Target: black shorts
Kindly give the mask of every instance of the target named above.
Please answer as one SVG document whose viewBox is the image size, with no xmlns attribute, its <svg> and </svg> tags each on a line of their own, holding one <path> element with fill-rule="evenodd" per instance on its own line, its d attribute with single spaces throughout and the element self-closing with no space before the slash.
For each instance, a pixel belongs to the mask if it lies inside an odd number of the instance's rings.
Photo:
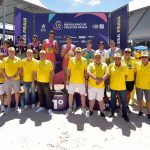
<svg viewBox="0 0 150 150">
<path fill-rule="evenodd" d="M 132 92 L 132 91 L 134 87 L 135 81 L 126 81 L 126 90 L 130 92 Z"/>
</svg>

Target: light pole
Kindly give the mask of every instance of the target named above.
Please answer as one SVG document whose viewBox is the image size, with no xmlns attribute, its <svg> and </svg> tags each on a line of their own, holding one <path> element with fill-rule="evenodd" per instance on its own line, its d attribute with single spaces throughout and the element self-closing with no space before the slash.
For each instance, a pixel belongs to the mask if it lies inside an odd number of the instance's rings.
<svg viewBox="0 0 150 150">
<path fill-rule="evenodd" d="M 6 15 L 6 0 L 3 0 L 3 4 L 2 2 L 3 6 L 3 43 L 5 40 L 5 29 Z"/>
</svg>

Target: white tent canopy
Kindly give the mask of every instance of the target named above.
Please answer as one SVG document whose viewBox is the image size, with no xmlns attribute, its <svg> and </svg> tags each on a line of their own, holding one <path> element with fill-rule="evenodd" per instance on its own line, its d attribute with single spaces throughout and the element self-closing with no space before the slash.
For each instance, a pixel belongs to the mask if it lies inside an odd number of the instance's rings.
<svg viewBox="0 0 150 150">
<path fill-rule="evenodd" d="M 137 10 L 130 12 L 129 19 L 129 29 L 128 38 L 131 39 L 150 39 L 150 6 L 148 7 L 147 7 Z"/>
<path fill-rule="evenodd" d="M 14 7 L 20 8 L 27 11 L 35 13 L 50 13 L 54 12 L 50 10 L 43 5 L 40 1 L 41 0 L 5 0 L 6 10 L 6 23 L 13 24 L 14 12 Z M 3 0 L 0 0 L 0 22 L 3 22 Z"/>
</svg>

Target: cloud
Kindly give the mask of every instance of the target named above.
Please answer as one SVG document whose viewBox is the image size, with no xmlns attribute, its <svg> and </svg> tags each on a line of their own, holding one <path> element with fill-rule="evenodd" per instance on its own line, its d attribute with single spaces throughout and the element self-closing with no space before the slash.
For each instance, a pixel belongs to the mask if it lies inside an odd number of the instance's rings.
<svg viewBox="0 0 150 150">
<path fill-rule="evenodd" d="M 101 3 L 101 0 L 73 0 L 73 5 L 77 5 L 82 4 L 91 5 L 95 6 L 93 5 L 97 5 Z"/>
</svg>

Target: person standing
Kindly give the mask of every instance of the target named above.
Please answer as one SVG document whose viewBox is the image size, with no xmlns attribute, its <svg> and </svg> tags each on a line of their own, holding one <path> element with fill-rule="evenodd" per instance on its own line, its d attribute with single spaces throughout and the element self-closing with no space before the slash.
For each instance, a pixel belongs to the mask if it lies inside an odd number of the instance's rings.
<svg viewBox="0 0 150 150">
<path fill-rule="evenodd" d="M 89 115 L 92 115 L 93 113 L 93 109 L 95 102 L 95 100 L 97 100 L 99 104 L 100 111 L 100 115 L 103 117 L 105 117 L 105 115 L 103 111 L 104 111 L 104 104 L 103 100 L 104 94 L 104 82 L 108 76 L 108 68 L 106 63 L 101 62 L 101 57 L 102 57 L 101 53 L 97 52 L 95 52 L 94 57 L 94 62 L 89 64 L 88 66 L 87 73 L 89 76 L 89 80 L 88 84 L 89 82 L 88 93 L 88 97 L 90 102 Z"/>
<path fill-rule="evenodd" d="M 18 44 L 15 46 L 16 56 L 22 59 L 26 57 L 27 46 L 25 44 L 25 40 L 23 36 L 18 36 Z"/>
<path fill-rule="evenodd" d="M 85 88 L 85 79 L 87 76 L 87 61 L 86 59 L 82 57 L 82 49 L 79 47 L 77 47 L 75 53 L 75 57 L 72 57 L 69 61 L 68 69 L 67 82 L 69 85 L 68 89 L 69 97 L 69 107 L 66 114 L 68 117 L 72 111 L 73 103 L 73 96 L 75 92 L 76 89 L 78 89 L 78 93 L 79 92 L 81 96 L 82 108 L 82 114 L 85 115 L 86 115 L 85 102 L 85 93 L 86 95 Z"/>
<path fill-rule="evenodd" d="M 68 36 L 66 38 L 66 44 L 62 45 L 61 57 L 63 57 L 63 63 L 62 67 L 63 65 L 64 79 L 64 92 L 66 89 L 66 85 L 67 75 L 67 71 L 69 60 L 70 58 L 74 56 L 75 52 L 75 50 L 76 46 L 71 43 L 71 38 L 72 37 Z"/>
<path fill-rule="evenodd" d="M 20 80 L 21 64 L 21 59 L 15 56 L 15 48 L 13 47 L 9 47 L 8 52 L 9 56 L 4 58 L 3 57 L 2 64 L 2 73 L 5 79 L 4 83 L 5 91 L 6 89 L 7 100 L 7 104 L 8 106 L 4 113 L 5 114 L 7 114 L 10 110 L 11 106 L 11 102 L 12 100 L 11 101 L 12 88 L 15 94 L 16 106 L 15 110 L 16 112 L 20 112 L 19 106 L 20 90 Z"/>
<path fill-rule="evenodd" d="M 130 48 L 126 48 L 124 51 L 124 55 L 122 57 L 122 62 L 126 64 L 128 68 L 128 76 L 126 80 L 126 101 L 127 109 L 129 113 L 131 112 L 128 105 L 131 97 L 131 92 L 132 92 L 134 88 L 135 78 L 135 59 L 132 57 L 131 56 L 132 52 Z"/>
<path fill-rule="evenodd" d="M 136 67 L 136 82 L 135 82 L 137 98 L 138 101 L 139 111 L 138 115 L 141 116 L 143 114 L 142 109 L 143 93 L 144 93 L 146 101 L 147 109 L 147 116 L 149 120 L 150 118 L 150 62 L 148 61 L 149 57 L 149 55 L 148 51 L 144 51 L 143 53 L 142 51 L 141 58 L 141 63 L 138 63 Z"/>
<path fill-rule="evenodd" d="M 38 41 L 38 36 L 37 35 L 33 35 L 32 37 L 32 41 L 28 46 L 28 48 L 33 50 L 33 58 L 37 59 L 38 61 L 39 59 L 39 53 L 42 48 L 42 44 Z"/>
<path fill-rule="evenodd" d="M 49 33 L 49 38 L 44 40 L 43 42 L 43 46 L 42 49 L 46 51 L 46 59 L 50 60 L 53 66 L 53 70 L 55 71 L 56 61 L 56 53 L 57 55 L 59 51 L 58 50 L 58 43 L 55 39 L 55 33 L 52 29 Z M 56 90 L 54 88 L 54 79 L 53 77 L 52 86 L 52 90 Z"/>
<path fill-rule="evenodd" d="M 53 65 L 52 65 L 51 61 L 47 60 L 46 57 L 46 52 L 45 50 L 41 50 L 39 54 L 40 55 L 40 59 L 37 63 L 35 69 L 35 75 L 37 78 L 37 90 L 39 98 L 40 104 L 39 108 L 36 111 L 37 113 L 42 111 L 46 108 L 48 109 L 48 113 L 51 118 L 53 114 L 52 111 L 52 101 L 50 93 L 50 86 L 52 83 L 54 75 Z"/>
<path fill-rule="evenodd" d="M 124 120 L 128 122 L 129 120 L 128 116 L 127 115 L 126 100 L 125 96 L 126 88 L 126 81 L 128 73 L 128 69 L 126 65 L 125 64 L 121 62 L 121 57 L 120 53 L 116 53 L 115 52 L 114 57 L 115 62 L 110 64 L 109 67 L 110 84 L 111 94 L 111 109 L 112 109 L 110 114 L 109 117 L 113 117 L 115 112 L 117 108 L 116 101 L 116 95 L 119 94 L 121 100 L 122 106 L 122 116 L 124 119 Z"/>
<path fill-rule="evenodd" d="M 28 105 L 31 104 L 32 108 L 36 107 L 35 106 L 36 99 L 35 90 L 35 84 L 34 71 L 37 61 L 37 60 L 33 58 L 33 51 L 34 50 L 28 49 L 26 53 L 27 57 L 22 60 L 21 65 L 21 74 L 23 78 L 22 81 L 23 79 L 23 83 L 25 98 L 25 109 L 28 108 Z M 30 91 L 31 93 L 31 98 L 30 97 Z M 31 102 L 30 102 L 30 98 L 31 100 Z"/>
<path fill-rule="evenodd" d="M 1 112 L 5 111 L 4 100 L 5 89 L 4 86 L 4 80 L 5 80 L 2 73 L 2 62 L 0 59 L 0 93 L 1 107 Z"/>
<path fill-rule="evenodd" d="M 86 48 L 83 49 L 83 58 L 84 56 L 87 60 L 88 65 L 90 62 L 93 62 L 94 56 L 95 51 L 92 49 L 92 46 L 93 44 L 91 40 L 87 40 L 86 44 Z"/>
</svg>

